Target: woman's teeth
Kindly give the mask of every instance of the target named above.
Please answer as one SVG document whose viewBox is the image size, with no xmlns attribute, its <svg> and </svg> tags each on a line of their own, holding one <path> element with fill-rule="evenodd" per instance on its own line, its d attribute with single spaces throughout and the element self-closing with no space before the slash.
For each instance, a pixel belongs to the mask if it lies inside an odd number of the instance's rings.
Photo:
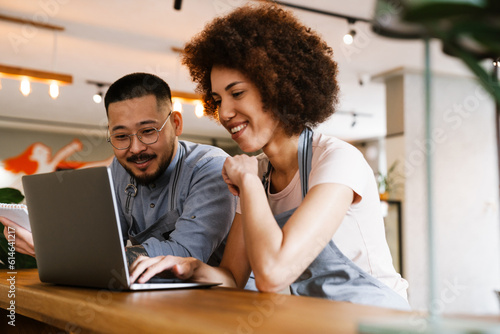
<svg viewBox="0 0 500 334">
<path fill-rule="evenodd" d="M 233 134 L 241 130 L 247 126 L 247 124 L 242 124 L 238 126 L 231 129 L 230 130 L 231 133 Z"/>
</svg>

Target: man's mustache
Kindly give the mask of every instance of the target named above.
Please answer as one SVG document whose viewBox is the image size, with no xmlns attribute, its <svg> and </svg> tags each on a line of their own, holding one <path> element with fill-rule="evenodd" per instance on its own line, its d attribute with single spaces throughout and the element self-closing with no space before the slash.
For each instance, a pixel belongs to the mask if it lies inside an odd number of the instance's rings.
<svg viewBox="0 0 500 334">
<path fill-rule="evenodd" d="M 156 154 L 146 154 L 142 153 L 142 154 L 133 155 L 127 158 L 126 160 L 129 162 L 136 163 L 134 162 L 141 161 L 145 161 L 156 157 Z"/>
</svg>

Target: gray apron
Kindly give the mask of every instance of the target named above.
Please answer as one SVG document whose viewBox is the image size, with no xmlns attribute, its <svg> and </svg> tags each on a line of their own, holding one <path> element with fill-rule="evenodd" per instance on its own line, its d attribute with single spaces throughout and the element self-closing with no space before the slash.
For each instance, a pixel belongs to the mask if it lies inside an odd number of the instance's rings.
<svg viewBox="0 0 500 334">
<path fill-rule="evenodd" d="M 176 222 L 180 216 L 179 210 L 177 208 L 177 186 L 180 173 L 184 160 L 184 147 L 180 144 L 178 152 L 179 156 L 177 163 L 169 181 L 168 190 L 169 205 L 167 212 L 151 225 L 142 231 L 138 231 L 139 229 L 132 213 L 132 203 L 137 191 L 134 180 L 131 177 L 131 183 L 127 186 L 125 191 L 129 194 L 127 199 L 126 210 L 126 214 L 131 224 L 129 227 L 128 234 L 129 239 L 133 245 L 140 245 L 148 239 L 153 237 L 161 241 L 168 240 L 171 233 L 175 228 Z"/>
<path fill-rule="evenodd" d="M 325 298 L 340 301 L 345 301 L 362 304 L 406 310 L 410 309 L 408 302 L 393 290 L 360 268 L 342 253 L 331 239 L 328 244 L 307 268 L 290 287 L 290 294 Z M 299 170 L 303 199 L 307 193 L 308 189 L 308 179 L 311 168 L 312 154 L 312 131 L 307 128 L 300 135 L 298 148 Z M 278 225 L 282 228 L 297 208 L 275 215 Z M 269 183 L 268 179 L 272 166 L 268 170 L 263 180 L 266 191 Z"/>
</svg>

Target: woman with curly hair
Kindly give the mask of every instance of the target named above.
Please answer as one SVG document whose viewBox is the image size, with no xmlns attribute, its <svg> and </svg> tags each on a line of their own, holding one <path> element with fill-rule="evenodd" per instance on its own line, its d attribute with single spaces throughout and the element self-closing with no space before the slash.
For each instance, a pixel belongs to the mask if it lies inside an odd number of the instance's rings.
<svg viewBox="0 0 500 334">
<path fill-rule="evenodd" d="M 226 159 L 222 173 L 230 191 L 239 198 L 239 206 L 228 238 L 223 260 L 219 267 L 211 267 L 194 258 L 162 257 L 138 259 L 132 266 L 131 280 L 144 282 L 157 273 L 170 269 L 177 277 L 222 282 L 227 286 L 244 288 L 253 270 L 257 289 L 261 291 L 276 292 L 289 287 L 292 294 L 318 297 L 400 309 L 409 309 L 406 295 L 407 283 L 394 269 L 385 236 L 377 188 L 373 172 L 359 151 L 349 144 L 333 137 L 315 133 L 311 129 L 333 114 L 338 97 L 337 64 L 332 58 L 333 52 L 317 34 L 302 24 L 289 12 L 275 5 L 264 4 L 256 6 L 244 6 L 210 23 L 184 47 L 183 60 L 204 99 L 206 112 L 228 130 L 234 140 L 244 152 L 264 151 L 258 156 L 240 155 Z"/>
</svg>

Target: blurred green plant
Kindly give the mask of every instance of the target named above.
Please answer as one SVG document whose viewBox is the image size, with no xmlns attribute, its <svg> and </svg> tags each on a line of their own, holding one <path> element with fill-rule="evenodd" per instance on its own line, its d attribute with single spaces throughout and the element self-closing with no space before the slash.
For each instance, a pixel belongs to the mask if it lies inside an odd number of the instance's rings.
<svg viewBox="0 0 500 334">
<path fill-rule="evenodd" d="M 441 40 L 443 51 L 447 54 L 459 58 L 476 76 L 482 85 L 499 104 L 500 102 L 500 86 L 497 79 L 487 72 L 481 64 L 482 60 L 489 59 L 499 67 L 500 55 L 500 0 L 407 0 L 402 2 L 403 8 L 401 17 L 402 21 L 419 26 L 424 29 L 427 36 Z"/>
<path fill-rule="evenodd" d="M 386 173 L 377 172 L 376 176 L 379 193 L 382 199 L 386 200 L 390 198 L 392 194 L 400 184 L 403 177 L 402 175 L 398 173 L 396 169 L 398 164 L 397 159 L 389 168 Z"/>
<path fill-rule="evenodd" d="M 0 203 L 15 204 L 19 203 L 25 198 L 19 190 L 11 188 L 0 188 Z M 0 233 L 0 261 L 3 263 L 0 263 L 0 269 L 11 269 L 8 265 L 8 261 L 9 257 L 12 258 L 12 252 L 9 252 L 9 245 L 7 240 L 4 234 L 3 235 L 4 228 L 2 228 L 2 233 Z M 35 258 L 31 256 L 21 253 L 15 252 L 14 256 L 15 262 L 15 269 L 30 268 L 35 268 L 37 267 Z"/>
</svg>

